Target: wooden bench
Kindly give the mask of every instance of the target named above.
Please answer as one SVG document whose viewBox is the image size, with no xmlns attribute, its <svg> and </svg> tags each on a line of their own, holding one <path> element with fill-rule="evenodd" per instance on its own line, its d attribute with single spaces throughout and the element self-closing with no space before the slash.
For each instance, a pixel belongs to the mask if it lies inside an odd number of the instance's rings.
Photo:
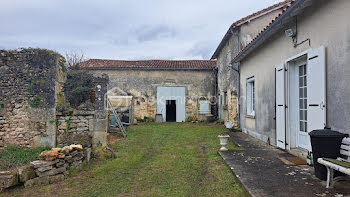
<svg viewBox="0 0 350 197">
<path fill-rule="evenodd" d="M 328 188 L 333 187 L 334 179 L 333 180 L 334 170 L 335 170 L 339 171 L 345 174 L 350 175 L 350 138 L 344 138 L 341 145 L 340 152 L 341 156 L 336 159 L 322 158 L 318 158 L 317 162 L 323 165 L 327 168 L 327 183 L 326 188 Z"/>
</svg>

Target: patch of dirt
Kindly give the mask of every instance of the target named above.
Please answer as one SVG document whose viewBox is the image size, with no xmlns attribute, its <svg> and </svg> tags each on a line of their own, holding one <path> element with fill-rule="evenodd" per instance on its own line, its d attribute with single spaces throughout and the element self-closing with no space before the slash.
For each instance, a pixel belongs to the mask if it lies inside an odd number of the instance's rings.
<svg viewBox="0 0 350 197">
<path fill-rule="evenodd" d="M 109 133 L 107 136 L 108 143 L 110 144 L 114 144 L 114 143 L 119 141 L 123 139 L 123 137 L 115 136 Z"/>
</svg>

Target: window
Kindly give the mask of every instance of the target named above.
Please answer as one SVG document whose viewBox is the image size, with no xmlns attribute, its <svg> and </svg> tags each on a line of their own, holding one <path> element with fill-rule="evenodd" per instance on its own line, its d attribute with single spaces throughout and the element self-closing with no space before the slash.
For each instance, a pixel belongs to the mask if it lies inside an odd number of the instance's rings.
<svg viewBox="0 0 350 197">
<path fill-rule="evenodd" d="M 224 103 L 223 101 L 224 105 L 224 109 L 227 109 L 228 105 L 228 103 L 227 92 L 224 92 Z"/>
<path fill-rule="evenodd" d="M 252 76 L 252 78 L 247 79 L 247 91 L 246 95 L 247 101 L 247 115 L 251 116 L 255 116 L 255 80 Z"/>
<path fill-rule="evenodd" d="M 210 112 L 210 102 L 208 100 L 202 99 L 200 101 L 199 99 L 200 108 L 199 110 L 200 114 L 209 114 Z"/>
<path fill-rule="evenodd" d="M 299 112 L 300 130 L 302 132 L 307 132 L 307 80 L 306 65 L 304 64 L 300 66 L 299 67 Z"/>
</svg>

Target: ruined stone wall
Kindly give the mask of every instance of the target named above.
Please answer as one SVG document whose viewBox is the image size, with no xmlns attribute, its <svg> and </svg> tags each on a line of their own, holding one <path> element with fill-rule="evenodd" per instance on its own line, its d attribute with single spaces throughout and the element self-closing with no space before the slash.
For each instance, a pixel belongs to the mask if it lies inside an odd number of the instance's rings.
<svg viewBox="0 0 350 197">
<path fill-rule="evenodd" d="M 40 49 L 24 49 L 22 50 L 0 50 L 0 147 L 11 144 L 30 147 L 31 146 L 46 145 L 55 146 L 56 130 L 55 123 L 56 101 L 56 93 L 60 86 L 59 74 L 64 68 L 64 58 L 58 54 L 52 51 Z"/>
<path fill-rule="evenodd" d="M 182 86 L 186 87 L 186 117 L 192 116 L 196 116 L 199 109 L 198 100 L 201 97 L 211 98 L 214 94 L 215 82 L 213 70 L 134 70 L 89 70 L 93 73 L 104 73 L 109 76 L 108 95 L 132 95 L 134 104 L 134 117 L 143 119 L 145 117 L 154 118 L 157 111 L 157 87 L 170 85 L 173 86 Z"/>
<path fill-rule="evenodd" d="M 94 130 L 94 111 L 75 111 L 70 115 L 65 115 L 58 113 L 56 117 L 57 118 L 56 122 L 57 126 L 57 146 L 61 146 L 73 144 L 80 144 L 84 147 L 91 147 L 91 134 Z"/>
<path fill-rule="evenodd" d="M 83 104 L 81 109 L 75 109 L 71 111 L 57 112 L 56 115 L 57 145 L 61 146 L 73 144 L 81 144 L 84 148 L 89 147 L 94 147 L 98 146 L 105 147 L 107 142 L 107 131 L 108 119 L 107 112 L 105 108 L 106 100 L 105 96 L 107 92 L 108 77 L 107 75 L 95 74 L 93 77 L 94 85 L 95 87 L 93 92 L 95 93 L 94 100 L 92 108 L 86 109 Z"/>
</svg>

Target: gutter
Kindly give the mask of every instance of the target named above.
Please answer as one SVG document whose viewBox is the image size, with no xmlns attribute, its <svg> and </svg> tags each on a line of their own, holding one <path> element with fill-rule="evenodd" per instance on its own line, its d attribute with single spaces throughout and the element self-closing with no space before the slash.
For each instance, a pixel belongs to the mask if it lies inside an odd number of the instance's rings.
<svg viewBox="0 0 350 197">
<path fill-rule="evenodd" d="M 290 6 L 292 7 L 290 7 L 269 26 L 268 26 L 266 30 L 264 31 L 254 40 L 239 53 L 231 62 L 232 63 L 237 63 L 242 60 L 248 51 L 268 33 L 269 33 L 271 29 L 272 29 L 277 25 L 282 22 L 282 20 L 303 3 L 306 1 L 304 0 L 295 0 L 297 1 Z"/>
</svg>

